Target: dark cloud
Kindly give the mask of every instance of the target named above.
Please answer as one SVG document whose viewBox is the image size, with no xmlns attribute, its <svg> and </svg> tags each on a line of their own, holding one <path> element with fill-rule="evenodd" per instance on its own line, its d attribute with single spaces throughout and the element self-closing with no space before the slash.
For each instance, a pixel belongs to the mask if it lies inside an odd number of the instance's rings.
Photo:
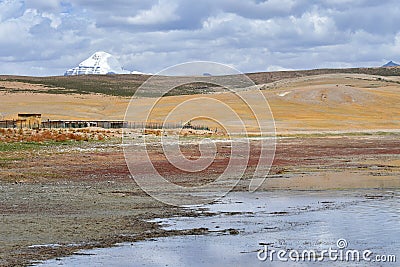
<svg viewBox="0 0 400 267">
<path fill-rule="evenodd" d="M 153 73 L 171 65 L 193 60 L 209 60 L 229 64 L 245 72 L 281 69 L 298 69 L 326 67 L 373 66 L 381 65 L 387 60 L 400 60 L 400 15 L 400 5 L 398 1 L 334 0 L 315 1 L 297 0 L 273 0 L 263 1 L 215 0 L 192 1 L 182 0 L 117 0 L 112 2 L 92 0 L 2 0 L 0 6 L 0 74 L 51 75 L 62 74 L 64 70 L 74 66 L 97 50 L 107 51 L 117 56 L 127 69 L 144 71 Z"/>
</svg>

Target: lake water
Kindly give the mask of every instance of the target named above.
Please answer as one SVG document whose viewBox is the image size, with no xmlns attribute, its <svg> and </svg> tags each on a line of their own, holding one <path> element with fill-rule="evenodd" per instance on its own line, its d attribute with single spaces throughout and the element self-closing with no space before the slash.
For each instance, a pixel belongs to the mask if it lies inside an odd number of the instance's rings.
<svg viewBox="0 0 400 267">
<path fill-rule="evenodd" d="M 190 229 L 203 227 L 209 229 L 212 233 L 202 236 L 179 236 L 160 238 L 135 243 L 121 244 L 115 247 L 80 251 L 92 255 L 76 255 L 56 260 L 49 260 L 37 266 L 228 266 L 321 266 L 321 260 L 330 266 L 399 266 L 400 258 L 400 190 L 353 190 L 347 191 L 295 192 L 283 191 L 250 193 L 244 192 L 234 192 L 214 204 L 190 207 L 201 212 L 212 212 L 218 214 L 213 216 L 183 217 L 156 220 L 166 229 Z M 367 249 L 372 252 L 359 261 L 344 256 L 348 250 L 358 250 L 361 256 Z M 267 247 L 269 253 L 274 249 L 277 254 L 279 250 L 287 251 L 280 261 L 276 253 L 262 262 L 263 252 Z M 330 248 L 341 252 L 342 261 L 331 259 L 322 251 Z M 314 250 L 316 256 L 308 260 L 300 255 L 305 250 Z M 377 255 L 380 259 L 393 260 L 392 256 L 396 256 L 397 263 L 375 262 Z M 340 241 L 339 248 L 337 243 L 338 239 L 345 239 Z"/>
</svg>

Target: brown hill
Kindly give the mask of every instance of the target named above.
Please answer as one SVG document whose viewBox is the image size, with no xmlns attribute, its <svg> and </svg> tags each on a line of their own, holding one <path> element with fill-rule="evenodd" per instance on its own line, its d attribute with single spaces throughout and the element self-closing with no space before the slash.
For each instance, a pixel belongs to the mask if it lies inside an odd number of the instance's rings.
<svg viewBox="0 0 400 267">
<path fill-rule="evenodd" d="M 22 92 L 36 92 L 36 89 L 41 88 L 41 93 L 60 94 L 68 94 L 72 93 L 79 94 L 91 94 L 95 93 L 118 96 L 132 96 L 140 85 L 151 76 L 145 75 L 134 75 L 93 75 L 71 76 L 35 77 L 0 75 L 0 82 L 17 82 L 18 86 L 10 88 L 0 84 L 0 92 L 3 91 Z M 306 70 L 269 72 L 251 73 L 245 74 L 256 84 L 264 84 L 282 80 L 316 75 L 345 73 L 352 74 L 364 74 L 382 76 L 400 76 L 400 67 L 386 68 L 360 68 L 338 69 L 324 69 Z M 170 93 L 170 95 L 178 95 L 210 93 L 219 90 L 214 86 L 206 84 L 187 84 Z M 183 83 L 186 77 L 165 77 L 166 82 L 170 79 L 181 79 Z M 143 96 L 152 97 L 151 91 L 149 94 Z"/>
<path fill-rule="evenodd" d="M 400 68 L 374 68 L 370 69 L 320 70 L 262 73 L 249 74 L 250 78 L 258 84 L 257 89 L 253 88 L 242 91 L 239 95 L 255 99 L 254 105 L 264 105 L 263 99 L 258 99 L 257 90 L 261 89 L 262 93 L 268 100 L 279 132 L 319 131 L 398 131 L 400 127 Z M 140 75 L 113 75 L 107 76 L 46 77 L 42 78 L 34 77 L 0 76 L 0 115 L 4 118 L 13 118 L 18 112 L 41 113 L 45 119 L 94 119 L 98 120 L 115 119 L 123 119 L 132 93 L 149 77 Z M 214 106 L 215 102 L 204 105 L 197 101 L 198 96 L 191 93 L 208 93 L 201 95 L 228 105 L 238 114 L 249 130 L 254 130 L 256 125 L 250 111 L 240 100 L 237 95 L 230 93 L 211 93 L 222 89 L 206 84 L 187 84 L 174 92 L 175 96 L 164 97 L 157 105 L 152 115 L 152 120 L 163 120 L 168 113 L 186 100 L 192 100 L 193 104 L 169 119 L 181 122 L 206 110 L 218 116 L 222 124 L 234 127 L 239 123 L 237 118 L 233 118 Z M 134 99 L 135 113 L 138 117 L 155 102 L 151 97 L 152 91 L 145 97 Z M 165 77 L 165 83 L 170 79 L 186 79 L 182 77 Z M 267 113 L 260 119 L 265 120 L 271 119 Z"/>
</svg>

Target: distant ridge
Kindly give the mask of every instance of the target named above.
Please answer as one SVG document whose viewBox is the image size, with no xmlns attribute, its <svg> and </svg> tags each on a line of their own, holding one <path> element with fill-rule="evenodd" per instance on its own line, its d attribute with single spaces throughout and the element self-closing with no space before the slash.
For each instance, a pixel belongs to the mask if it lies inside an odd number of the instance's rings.
<svg viewBox="0 0 400 267">
<path fill-rule="evenodd" d="M 400 65 L 392 61 L 389 61 L 389 62 L 383 65 L 382 67 L 395 67 L 400 66 Z"/>
<path fill-rule="evenodd" d="M 148 75 L 134 75 L 92 75 L 58 76 L 38 77 L 20 76 L 0 75 L 0 81 L 10 81 L 45 85 L 48 89 L 47 93 L 59 94 L 65 92 L 66 94 L 75 93 L 83 94 L 93 93 L 120 96 L 132 96 L 135 92 L 150 76 Z M 368 68 L 327 69 L 300 70 L 248 73 L 245 74 L 256 84 L 264 84 L 282 80 L 300 77 L 329 74 L 363 74 L 381 76 L 400 76 L 400 67 L 373 67 Z M 193 94 L 194 92 L 203 93 L 204 89 L 198 89 L 199 84 L 187 84 L 183 83 L 179 94 Z M 206 92 L 211 92 L 215 90 L 210 87 Z M 178 78 L 176 77 L 163 77 L 166 79 Z M 213 77 L 204 76 L 204 79 Z"/>
</svg>

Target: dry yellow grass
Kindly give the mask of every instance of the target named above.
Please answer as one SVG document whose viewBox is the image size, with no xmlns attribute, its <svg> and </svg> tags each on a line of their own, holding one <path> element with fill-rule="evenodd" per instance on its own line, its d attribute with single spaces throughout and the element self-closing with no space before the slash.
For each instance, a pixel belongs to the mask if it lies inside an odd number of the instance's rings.
<svg viewBox="0 0 400 267">
<path fill-rule="evenodd" d="M 400 85 L 397 77 L 382 77 L 359 74 L 328 74 L 289 79 L 258 86 L 267 100 L 271 108 L 278 132 L 309 131 L 334 131 L 387 130 L 400 129 Z M 240 97 L 250 99 L 252 108 L 266 110 L 265 103 L 254 90 L 248 90 L 235 95 L 231 93 L 225 93 L 202 95 L 191 95 L 166 97 L 157 102 L 151 98 L 139 98 L 132 101 L 132 107 L 127 118 L 134 121 L 145 118 L 146 111 L 150 109 L 153 104 L 157 104 L 150 115 L 150 119 L 154 121 L 163 121 L 172 110 L 176 109 L 168 119 L 174 122 L 186 121 L 192 118 L 198 117 L 199 123 L 206 123 L 213 127 L 218 125 L 206 117 L 210 117 L 218 120 L 220 124 L 241 131 L 240 120 L 244 122 L 248 130 L 255 130 L 257 125 L 253 113 Z M 18 112 L 26 112 L 42 113 L 45 119 L 123 119 L 130 100 L 129 98 L 98 95 L 59 95 L 35 93 L 2 93 L 0 95 L 0 113 L 8 118 L 15 117 Z M 264 111 L 258 119 L 265 120 L 271 120 L 269 113 Z M 231 113 L 226 107 L 232 108 Z"/>
<path fill-rule="evenodd" d="M 369 130 L 400 129 L 400 85 L 396 82 L 377 80 L 377 78 L 366 75 L 345 75 L 326 75 L 312 79 L 308 79 L 300 80 L 279 88 L 266 91 L 264 92 L 269 100 L 279 130 Z"/>
<path fill-rule="evenodd" d="M 67 94 L 63 95 L 59 94 L 33 93 L 10 93 L 0 92 L 0 112 L 5 118 L 9 119 L 16 118 L 18 113 L 41 113 L 44 120 L 49 119 L 74 119 L 111 120 L 118 120 L 123 119 L 124 113 L 129 101 L 127 98 L 99 95 L 87 95 Z"/>
<path fill-rule="evenodd" d="M 377 77 L 366 75 L 332 74 L 286 80 L 272 84 L 259 86 L 268 102 L 271 108 L 278 132 L 309 131 L 336 131 L 387 130 L 400 129 L 400 85 L 386 76 L 387 81 L 381 80 Z M 150 99 L 134 99 L 133 104 L 134 108 L 131 113 L 132 118 L 144 116 L 142 111 L 153 104 L 157 104 L 151 116 L 152 120 L 161 120 L 179 104 L 187 102 L 193 102 L 172 116 L 173 121 L 184 121 L 188 118 L 195 117 L 201 114 L 222 118 L 221 124 L 239 128 L 237 119 L 229 114 L 217 101 L 225 104 L 232 108 L 245 124 L 250 131 L 256 129 L 256 122 L 250 109 L 239 97 L 253 100 L 251 108 L 259 108 L 266 104 L 253 89 L 236 94 L 228 93 L 200 96 L 180 96 L 164 98 L 157 103 Z M 270 114 L 266 111 L 258 118 L 262 120 L 271 120 Z M 210 98 L 202 102 L 201 98 Z"/>
</svg>

